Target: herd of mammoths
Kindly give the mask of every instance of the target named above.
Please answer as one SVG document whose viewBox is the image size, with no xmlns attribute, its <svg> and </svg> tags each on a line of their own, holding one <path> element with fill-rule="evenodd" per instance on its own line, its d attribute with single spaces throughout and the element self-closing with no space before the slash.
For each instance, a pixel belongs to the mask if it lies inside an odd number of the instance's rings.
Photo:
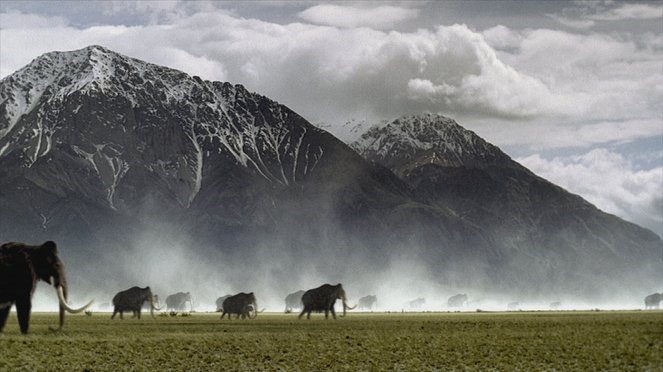
<svg viewBox="0 0 663 372">
<path fill-rule="evenodd" d="M 93 301 L 79 308 L 73 308 L 67 303 L 68 289 L 64 266 L 58 255 L 56 243 L 49 241 L 41 245 L 32 246 L 17 242 L 6 243 L 0 246 L 0 334 L 4 329 L 11 307 L 15 304 L 20 329 L 23 334 L 28 332 L 32 303 L 32 297 L 38 281 L 42 280 L 54 286 L 58 295 L 59 303 L 59 329 L 63 328 L 65 312 L 79 313 L 90 307 Z M 341 284 L 333 285 L 325 284 L 319 287 L 305 291 L 301 290 L 287 296 L 285 300 L 285 312 L 289 313 L 296 309 L 301 309 L 299 319 L 305 314 L 309 320 L 312 312 L 324 312 L 327 319 L 330 312 L 336 318 L 334 307 L 336 300 L 341 300 L 343 305 L 343 316 L 349 310 L 356 308 L 373 310 L 377 304 L 377 296 L 363 296 L 356 305 L 351 307 L 347 303 L 345 292 Z M 157 296 L 153 294 L 150 288 L 133 287 L 115 294 L 112 303 L 114 308 L 112 318 L 119 312 L 122 319 L 124 312 L 132 312 L 135 317 L 140 318 L 142 307 L 147 303 L 153 317 L 153 310 L 160 310 Z M 238 318 L 255 318 L 259 312 L 255 295 L 251 293 L 239 293 L 222 297 L 217 300 L 217 311 L 222 312 L 221 319 L 227 314 L 229 319 L 233 314 Z M 166 309 L 176 311 L 185 310 L 187 301 L 193 310 L 192 299 L 190 293 L 180 292 L 166 297 Z M 663 293 L 654 293 L 645 298 L 645 309 L 658 309 L 663 299 Z M 461 307 L 467 305 L 468 299 L 467 294 L 459 294 L 448 298 L 449 307 Z M 418 298 L 408 303 L 411 309 L 421 308 L 425 303 L 425 298 Z M 519 310 L 519 304 L 514 302 L 508 305 L 508 310 Z M 562 303 L 556 302 L 550 305 L 551 309 L 559 308 Z"/>
</svg>

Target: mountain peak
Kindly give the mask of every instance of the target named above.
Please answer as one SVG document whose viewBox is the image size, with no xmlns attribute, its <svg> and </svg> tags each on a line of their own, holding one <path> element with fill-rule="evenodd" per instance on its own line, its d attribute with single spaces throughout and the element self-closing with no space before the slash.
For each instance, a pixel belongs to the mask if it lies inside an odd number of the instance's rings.
<svg viewBox="0 0 663 372">
<path fill-rule="evenodd" d="M 445 166 L 455 166 L 478 167 L 497 164 L 504 165 L 509 164 L 509 157 L 496 147 L 488 143 L 473 132 L 462 127 L 452 119 L 438 114 L 425 113 L 416 115 L 403 116 L 390 122 L 383 126 L 375 126 L 371 128 L 352 144 L 352 147 L 366 158 L 396 170 L 401 175 L 414 167 L 426 164 L 433 164 Z"/>
</svg>

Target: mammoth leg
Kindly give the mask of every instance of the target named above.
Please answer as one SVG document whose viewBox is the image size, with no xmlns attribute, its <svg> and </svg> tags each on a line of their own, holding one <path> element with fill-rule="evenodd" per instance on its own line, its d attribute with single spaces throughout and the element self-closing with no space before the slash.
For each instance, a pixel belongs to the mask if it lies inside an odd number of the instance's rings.
<svg viewBox="0 0 663 372">
<path fill-rule="evenodd" d="M 226 314 L 226 312 L 224 309 L 223 311 L 220 319 L 223 319 Z M 230 314 L 229 317 L 230 319 Z"/>
<path fill-rule="evenodd" d="M 1 308 L 0 309 L 0 332 L 1 334 L 3 330 L 7 320 L 10 310 L 13 305 L 14 304 L 10 302 L 7 307 Z"/>
<path fill-rule="evenodd" d="M 29 296 L 18 299 L 16 302 L 16 308 L 20 329 L 23 334 L 25 334 L 28 332 L 30 316 L 31 308 L 31 300 Z"/>
<path fill-rule="evenodd" d="M 124 311 L 120 310 L 120 319 L 123 320 L 123 312 Z"/>
<path fill-rule="evenodd" d="M 113 320 L 118 312 L 117 308 L 115 308 L 111 317 L 111 320 Z"/>
<path fill-rule="evenodd" d="M 136 313 L 137 318 L 140 319 L 141 317 L 141 309 L 140 307 Z"/>
<path fill-rule="evenodd" d="M 329 313 L 329 309 L 325 309 L 325 319 L 328 319 Z"/>
<path fill-rule="evenodd" d="M 306 307 L 304 307 L 304 310 L 303 308 L 300 314 L 299 313 L 298 319 L 302 319 L 301 318 L 304 314 L 306 311 Z"/>
<path fill-rule="evenodd" d="M 332 305 L 330 309 L 333 319 L 336 320 L 336 316 L 334 306 Z"/>
</svg>

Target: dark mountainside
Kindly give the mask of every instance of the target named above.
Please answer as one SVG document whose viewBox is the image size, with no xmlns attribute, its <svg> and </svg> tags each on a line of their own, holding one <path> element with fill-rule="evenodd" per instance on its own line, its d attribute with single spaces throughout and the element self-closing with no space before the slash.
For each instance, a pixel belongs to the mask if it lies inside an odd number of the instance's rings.
<svg viewBox="0 0 663 372">
<path fill-rule="evenodd" d="M 480 228 L 487 239 L 498 244 L 500 252 L 508 257 L 503 268 L 503 274 L 516 280 L 525 280 L 545 291 L 560 293 L 579 290 L 588 283 L 609 283 L 611 278 L 636 283 L 638 277 L 643 278 L 643 287 L 661 280 L 663 252 L 660 238 L 653 232 L 601 211 L 583 199 L 539 177 L 511 159 L 499 149 L 459 125 L 454 120 L 438 115 L 426 114 L 417 116 L 400 118 L 382 127 L 373 127 L 352 144 L 353 148 L 366 159 L 389 168 L 409 185 L 418 199 L 437 207 L 448 208 L 463 221 Z M 609 293 L 610 284 L 596 291 Z"/>
<path fill-rule="evenodd" d="M 63 254 L 68 265 L 80 268 L 77 275 L 98 285 L 115 285 L 142 278 L 136 267 L 150 267 L 137 252 L 146 251 L 158 262 L 169 262 L 166 245 L 175 242 L 186 248 L 186 255 L 202 258 L 208 266 L 231 265 L 233 281 L 251 283 L 258 275 L 285 287 L 310 280 L 307 275 L 352 286 L 350 282 L 373 278 L 394 261 L 408 259 L 423 265 L 414 275 L 439 288 L 480 288 L 487 291 L 570 294 L 600 298 L 615 292 L 615 285 L 626 293 L 636 285 L 660 276 L 662 242 L 655 234 L 602 212 L 581 199 L 533 175 L 491 145 L 440 116 L 407 117 L 382 129 L 372 129 L 354 146 L 368 161 L 330 134 L 315 127 L 288 108 L 235 84 L 205 81 L 182 72 L 129 58 L 96 45 L 76 51 L 47 53 L 0 82 L 0 240 L 36 243 L 51 238 L 67 249 Z M 392 130 L 400 123 L 411 123 L 407 138 Z M 172 270 L 183 274 L 195 269 L 172 264 Z"/>
</svg>

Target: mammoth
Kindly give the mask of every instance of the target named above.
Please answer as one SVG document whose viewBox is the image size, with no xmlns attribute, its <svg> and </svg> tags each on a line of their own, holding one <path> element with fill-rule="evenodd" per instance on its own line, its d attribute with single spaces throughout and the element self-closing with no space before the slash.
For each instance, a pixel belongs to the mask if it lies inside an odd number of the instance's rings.
<svg viewBox="0 0 663 372">
<path fill-rule="evenodd" d="M 561 308 L 561 302 L 557 301 L 556 302 L 552 302 L 549 306 L 550 310 L 557 310 Z"/>
<path fill-rule="evenodd" d="M 222 312 L 223 310 L 223 302 L 228 298 L 232 296 L 232 295 L 229 294 L 221 297 L 220 297 L 216 300 L 216 304 L 217 308 L 216 312 Z"/>
<path fill-rule="evenodd" d="M 186 310 L 186 302 L 189 302 L 190 307 L 190 311 L 193 311 L 193 306 L 192 297 L 189 292 L 183 293 L 185 292 L 179 292 L 168 296 L 165 301 L 166 305 L 168 311 L 182 311 Z"/>
<path fill-rule="evenodd" d="M 374 306 L 377 306 L 377 297 L 374 295 L 370 295 L 360 298 L 357 305 L 359 309 L 368 310 L 373 310 Z"/>
<path fill-rule="evenodd" d="M 302 299 L 303 309 L 297 318 L 301 318 L 306 312 L 308 320 L 312 311 L 325 311 L 325 319 L 328 319 L 329 312 L 331 311 L 333 318 L 336 319 L 336 316 L 334 306 L 337 299 L 341 299 L 343 306 L 343 316 L 346 316 L 346 310 L 353 310 L 356 306 L 352 307 L 348 306 L 345 291 L 340 283 L 336 285 L 325 284 L 317 288 L 308 290 L 302 295 Z"/>
<path fill-rule="evenodd" d="M 150 306 L 150 312 L 152 317 L 154 318 L 153 310 L 160 310 L 157 301 L 156 296 L 152 294 L 150 287 L 142 288 L 135 286 L 126 290 L 119 292 L 113 297 L 112 301 L 114 309 L 111 319 L 113 319 L 118 312 L 120 313 L 120 319 L 123 319 L 123 312 L 127 311 L 131 311 L 134 317 L 140 319 L 143 303 L 148 302 Z"/>
<path fill-rule="evenodd" d="M 660 303 L 663 299 L 663 293 L 655 293 L 645 297 L 644 302 L 645 300 L 645 309 L 659 309 Z"/>
<path fill-rule="evenodd" d="M 463 307 L 467 304 L 468 300 L 468 296 L 465 294 L 456 294 L 458 295 L 451 296 L 448 300 L 448 306 L 451 307 Z"/>
<path fill-rule="evenodd" d="M 32 297 L 38 281 L 42 280 L 54 286 L 58 295 L 59 303 L 59 329 L 63 329 L 65 312 L 78 313 L 83 311 L 93 304 L 93 300 L 77 310 L 67 303 L 68 290 L 64 266 L 58 255 L 56 244 L 50 240 L 41 245 L 31 246 L 15 242 L 6 243 L 0 246 L 0 333 L 4 328 L 11 308 L 15 303 L 20 330 L 24 335 L 28 332 L 32 301 Z"/>
<path fill-rule="evenodd" d="M 253 292 L 249 293 L 239 293 L 225 299 L 222 304 L 222 312 L 221 319 L 228 313 L 228 319 L 230 319 L 232 314 L 236 314 L 239 319 L 240 315 L 242 319 L 248 318 L 251 319 L 257 317 L 258 311 L 256 298 Z"/>
<path fill-rule="evenodd" d="M 287 295 L 285 299 L 285 313 L 290 313 L 295 309 L 301 309 L 302 307 L 302 297 L 305 292 L 304 290 L 300 290 L 298 291 Z"/>
</svg>

